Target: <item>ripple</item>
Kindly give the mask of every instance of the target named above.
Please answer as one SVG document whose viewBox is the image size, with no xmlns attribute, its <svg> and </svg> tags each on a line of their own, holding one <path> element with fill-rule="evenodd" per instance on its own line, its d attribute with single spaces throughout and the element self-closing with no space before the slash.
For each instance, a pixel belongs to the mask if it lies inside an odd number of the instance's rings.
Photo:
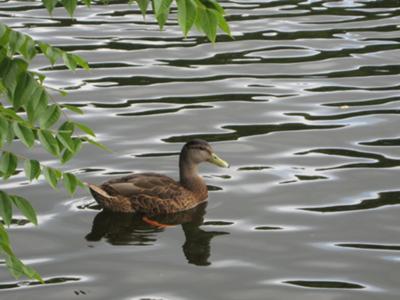
<svg viewBox="0 0 400 300">
<path fill-rule="evenodd" d="M 0 284 L 0 290 L 6 290 L 20 288 L 24 288 L 36 286 L 50 285 L 63 284 L 70 282 L 75 282 L 80 281 L 83 279 L 79 277 L 55 277 L 44 280 L 44 284 L 41 283 L 37 281 L 29 281 L 19 282 L 4 284 Z"/>
<path fill-rule="evenodd" d="M 265 231 L 283 230 L 284 229 L 283 227 L 273 226 L 258 226 L 254 228 L 254 230 Z"/>
<path fill-rule="evenodd" d="M 226 133 L 202 134 L 195 134 L 179 136 L 173 136 L 162 140 L 169 143 L 179 143 L 186 142 L 193 139 L 203 139 L 211 142 L 220 141 L 233 140 L 237 140 L 243 137 L 259 135 L 265 135 L 274 132 L 296 131 L 309 130 L 324 130 L 335 129 L 344 127 L 344 125 L 309 125 L 301 123 L 286 123 L 282 124 L 264 124 L 242 125 L 230 125 L 222 126 L 222 129 L 230 130 L 234 132 Z"/>
<path fill-rule="evenodd" d="M 395 138 L 397 139 L 381 139 L 369 142 L 361 142 L 360 145 L 375 146 L 400 146 L 400 138 Z"/>
<path fill-rule="evenodd" d="M 369 250 L 374 250 L 393 251 L 400 251 L 400 245 L 391 245 L 373 244 L 353 243 L 340 243 L 335 245 L 339 247 L 351 248 Z"/>
<path fill-rule="evenodd" d="M 153 115 L 164 114 L 175 113 L 183 110 L 194 109 L 202 109 L 213 108 L 213 106 L 201 105 L 186 105 L 188 106 L 183 106 L 175 108 L 163 109 L 149 110 L 137 112 L 125 113 L 121 113 L 115 114 L 118 116 L 144 116 Z"/>
<path fill-rule="evenodd" d="M 388 97 L 375 99 L 358 101 L 353 101 L 337 102 L 333 103 L 323 104 L 325 106 L 338 107 L 349 106 L 347 107 L 359 106 L 363 106 L 380 105 L 400 101 L 400 99 L 397 95 L 393 97 Z"/>
<path fill-rule="evenodd" d="M 325 148 L 327 149 L 316 149 L 300 152 L 295 153 L 295 155 L 305 155 L 315 153 L 337 156 L 350 157 L 358 158 L 362 159 L 373 160 L 374 162 L 353 163 L 327 168 L 320 168 L 316 171 L 322 171 L 340 169 L 363 168 L 392 168 L 400 166 L 400 160 L 388 158 L 381 154 L 372 153 L 368 152 L 364 152 L 348 149 Z"/>
<path fill-rule="evenodd" d="M 92 103 L 93 106 L 100 108 L 120 108 L 129 107 L 135 104 L 194 104 L 198 103 L 221 102 L 267 102 L 267 100 L 261 100 L 256 98 L 261 97 L 265 97 L 269 94 L 232 94 L 226 93 L 228 94 L 206 95 L 202 95 L 183 97 L 165 97 L 158 99 L 147 99 L 129 100 L 125 102 L 119 103 Z M 271 94 L 268 96 L 276 96 Z"/>
<path fill-rule="evenodd" d="M 300 208 L 302 210 L 317 212 L 324 213 L 333 213 L 351 211 L 363 210 L 380 208 L 386 206 L 400 205 L 400 191 L 393 191 L 391 192 L 383 192 L 379 193 L 377 198 L 366 199 L 354 204 L 339 205 L 335 205 L 318 207 Z"/>
<path fill-rule="evenodd" d="M 349 282 L 337 281 L 333 281 L 301 280 L 291 280 L 289 281 L 284 281 L 284 284 L 285 283 L 306 288 L 328 289 L 363 289 L 366 287 L 359 284 Z"/>
<path fill-rule="evenodd" d="M 387 110 L 366 110 L 353 112 L 349 113 L 332 115 L 313 115 L 306 113 L 285 113 L 286 115 L 291 116 L 301 116 L 308 120 L 314 121 L 331 120 L 338 120 L 352 118 L 356 117 L 373 115 L 388 114 L 400 114 L 400 110 L 393 109 Z"/>
</svg>

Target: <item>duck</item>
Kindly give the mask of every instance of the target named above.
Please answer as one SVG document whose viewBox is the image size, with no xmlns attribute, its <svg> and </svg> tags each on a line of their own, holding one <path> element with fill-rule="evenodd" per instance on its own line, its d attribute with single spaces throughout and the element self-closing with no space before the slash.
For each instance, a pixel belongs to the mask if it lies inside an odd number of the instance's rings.
<svg viewBox="0 0 400 300">
<path fill-rule="evenodd" d="M 208 189 L 206 184 L 202 177 L 198 174 L 198 165 L 204 162 L 208 162 L 220 167 L 228 168 L 229 164 L 218 156 L 208 142 L 200 139 L 195 139 L 186 143 L 181 150 L 179 157 L 179 182 L 168 176 L 156 173 L 143 173 L 133 174 L 104 182 L 101 185 L 87 184 L 93 197 L 104 210 L 119 213 L 136 213 L 150 216 L 171 214 L 191 209 L 206 201 L 208 197 Z"/>
</svg>

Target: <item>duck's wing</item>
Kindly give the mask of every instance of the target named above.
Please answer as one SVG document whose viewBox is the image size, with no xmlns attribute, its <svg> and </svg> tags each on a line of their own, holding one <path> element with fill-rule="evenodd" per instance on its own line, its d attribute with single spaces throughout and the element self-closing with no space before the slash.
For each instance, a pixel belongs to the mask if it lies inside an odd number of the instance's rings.
<svg viewBox="0 0 400 300">
<path fill-rule="evenodd" d="M 168 176 L 152 173 L 144 173 L 140 174 L 135 174 L 112 180 L 106 182 L 101 185 L 101 188 L 111 195 L 116 196 L 122 196 L 130 198 L 135 197 L 138 195 L 146 195 L 152 197 L 156 197 L 162 200 L 166 200 L 175 199 L 179 195 L 183 193 L 184 189 L 174 180 Z"/>
</svg>

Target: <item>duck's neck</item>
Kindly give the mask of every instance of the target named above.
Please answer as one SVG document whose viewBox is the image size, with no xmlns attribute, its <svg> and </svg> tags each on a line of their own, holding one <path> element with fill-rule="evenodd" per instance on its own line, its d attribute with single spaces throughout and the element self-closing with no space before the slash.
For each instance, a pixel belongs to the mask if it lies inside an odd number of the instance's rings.
<svg viewBox="0 0 400 300">
<path fill-rule="evenodd" d="M 197 169 L 197 165 L 190 160 L 185 153 L 181 153 L 179 162 L 180 178 L 180 184 L 187 189 L 194 193 L 197 197 L 199 201 L 205 200 L 208 196 L 208 192 L 207 187 L 205 183 L 202 178 L 198 174 Z"/>
</svg>

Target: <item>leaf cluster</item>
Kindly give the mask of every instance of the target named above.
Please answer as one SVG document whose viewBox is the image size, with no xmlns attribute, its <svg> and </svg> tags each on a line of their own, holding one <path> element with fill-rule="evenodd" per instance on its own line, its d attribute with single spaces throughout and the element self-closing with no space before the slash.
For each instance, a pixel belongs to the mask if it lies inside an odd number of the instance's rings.
<svg viewBox="0 0 400 300">
<path fill-rule="evenodd" d="M 85 141 L 105 148 L 92 138 L 96 136 L 91 129 L 83 124 L 70 120 L 66 114 L 66 110 L 81 114 L 83 113 L 78 107 L 67 105 L 61 105 L 54 101 L 44 84 L 45 76 L 29 70 L 29 63 L 36 55 L 43 54 L 53 65 L 60 59 L 70 70 L 74 70 L 78 67 L 89 69 L 88 64 L 83 58 L 50 45 L 33 39 L 29 36 L 18 32 L 5 25 L 0 23 L 0 156 L 0 176 L 5 180 L 17 173 L 18 167 L 23 165 L 26 177 L 31 181 L 38 178 L 42 175 L 54 189 L 61 180 L 67 192 L 72 195 L 79 186 L 85 186 L 74 174 L 43 165 L 37 160 L 20 155 L 11 150 L 12 144 L 19 143 L 29 149 L 40 146 L 46 151 L 64 164 L 75 156 L 80 150 Z M 13 254 L 4 225 L 10 226 L 12 220 L 13 206 L 19 209 L 22 214 L 35 225 L 37 224 L 36 214 L 30 203 L 24 198 L 14 195 L 9 195 L 0 189 L 0 254 L 6 255 L 6 264 L 12 274 L 17 278 L 24 274 L 28 277 L 41 280 L 39 275 L 31 268 L 25 265 Z M 63 114 L 67 120 L 62 122 Z"/>
<path fill-rule="evenodd" d="M 218 28 L 229 35 L 231 35 L 229 26 L 224 16 L 225 13 L 223 7 L 215 0 L 133 0 L 138 6 L 145 17 L 149 9 L 153 12 L 160 27 L 162 30 L 167 21 L 171 10 L 173 8 L 177 10 L 177 20 L 185 37 L 186 37 L 192 28 L 195 27 L 201 32 L 205 34 L 210 41 L 215 42 Z M 63 6 L 70 16 L 72 17 L 77 7 L 78 0 L 42 0 L 47 10 L 51 14 L 56 6 Z M 87 6 L 89 6 L 96 1 L 91 0 L 83 0 L 83 3 Z M 102 1 L 106 3 L 108 1 Z"/>
<path fill-rule="evenodd" d="M 19 167 L 23 167 L 25 175 L 29 181 L 36 180 L 43 176 L 52 188 L 56 188 L 61 181 L 70 195 L 74 194 L 78 186 L 85 186 L 74 174 L 52 167 L 44 165 L 38 160 L 20 155 L 11 150 L 12 144 L 19 143 L 29 149 L 39 146 L 64 164 L 74 157 L 78 153 L 85 142 L 90 143 L 109 152 L 108 148 L 96 141 L 94 132 L 84 124 L 73 121 L 67 116 L 66 111 L 83 114 L 78 107 L 55 102 L 52 98 L 44 84 L 45 78 L 43 74 L 29 70 L 29 63 L 38 55 L 43 55 L 53 65 L 61 61 L 65 65 L 72 71 L 78 68 L 89 69 L 87 61 L 79 56 L 43 42 L 35 40 L 28 35 L 16 31 L 0 22 L 0 178 L 6 180 L 19 172 Z M 224 10 L 216 0 L 135 0 L 144 17 L 150 7 L 161 29 L 166 25 L 171 10 L 176 10 L 177 20 L 185 37 L 193 27 L 204 33 L 210 41 L 215 42 L 218 29 L 230 35 L 230 30 L 224 16 Z M 17 278 L 23 275 L 43 282 L 39 274 L 32 268 L 26 265 L 16 257 L 11 246 L 5 226 L 10 226 L 13 222 L 13 209 L 18 209 L 27 220 L 36 225 L 37 217 L 32 205 L 25 199 L 16 195 L 10 195 L 4 191 L 0 190 L 0 255 L 5 256 L 7 266 L 11 274 Z M 78 4 L 78 0 L 41 0 L 51 15 L 55 7 L 62 5 L 72 17 Z M 90 6 L 95 1 L 83 0 L 84 5 Z"/>
</svg>

